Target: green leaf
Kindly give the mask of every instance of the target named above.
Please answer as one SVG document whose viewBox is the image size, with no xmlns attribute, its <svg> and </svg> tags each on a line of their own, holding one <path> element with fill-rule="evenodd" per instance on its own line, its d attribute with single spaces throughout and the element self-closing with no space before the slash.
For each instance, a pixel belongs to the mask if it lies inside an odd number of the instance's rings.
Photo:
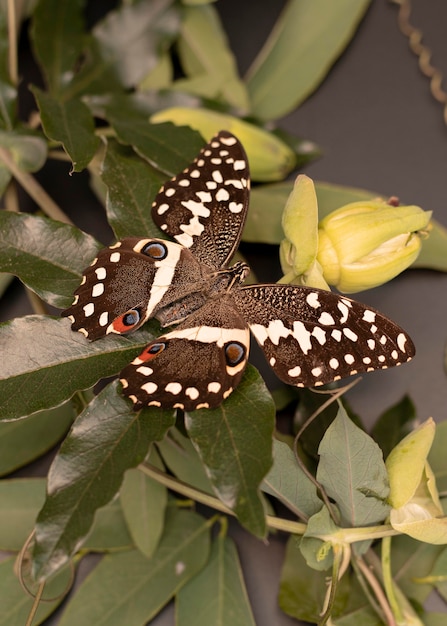
<svg viewBox="0 0 447 626">
<path fill-rule="evenodd" d="M 100 626 L 143 626 L 152 619 L 185 583 L 202 569 L 208 557 L 209 549 L 209 523 L 193 512 L 169 510 L 165 530 L 159 547 L 150 560 L 136 550 L 105 556 L 100 563 L 84 582 L 68 606 L 60 621 L 58 626 L 78 626 L 82 624 Z"/>
<path fill-rule="evenodd" d="M 314 0 L 310 3 L 305 0 L 289 0 L 261 51 L 247 74 L 247 84 L 252 104 L 252 113 L 261 119 L 268 120 L 279 118 L 290 112 L 305 100 L 318 86 L 352 37 L 371 0 L 340 0 L 336 3 L 326 0 Z"/>
<path fill-rule="evenodd" d="M 35 172 L 41 169 L 46 161 L 47 153 L 47 145 L 43 138 L 35 133 L 19 131 L 8 132 L 4 131 L 0 131 L 0 146 L 8 150 L 11 154 L 11 156 L 19 168 L 27 172 Z"/>
<path fill-rule="evenodd" d="M 302 519 L 306 520 L 318 511 L 322 505 L 322 501 L 318 498 L 315 485 L 304 472 L 298 463 L 293 452 L 288 445 L 274 438 L 273 445 L 273 466 L 264 480 L 262 484 L 262 489 L 279 500 L 290 510 L 296 515 Z"/>
<path fill-rule="evenodd" d="M 207 626 L 216 624 L 236 626 L 255 626 L 253 615 L 249 603 L 236 548 L 232 540 L 219 534 L 213 544 L 208 562 L 199 574 L 189 581 L 180 591 L 177 595 L 176 604 L 176 626 L 188 626 L 192 623 L 196 626 Z"/>
<path fill-rule="evenodd" d="M 431 228 L 428 238 L 422 240 L 422 248 L 418 257 L 412 266 L 432 269 L 447 272 L 447 229 L 433 218 L 430 222 Z"/>
<path fill-rule="evenodd" d="M 28 478 L 24 479 L 0 480 L 0 550 L 19 551 L 32 531 L 36 516 L 45 499 L 46 480 L 42 478 Z"/>
<path fill-rule="evenodd" d="M 334 558 L 332 541 L 323 538 L 336 534 L 338 528 L 332 519 L 328 509 L 323 507 L 309 519 L 306 530 L 300 542 L 300 550 L 304 557 L 309 567 L 321 571 L 328 570 L 333 564 Z"/>
<path fill-rule="evenodd" d="M 55 95 L 61 92 L 73 77 L 75 65 L 82 53 L 85 42 L 85 36 L 83 12 L 86 3 L 85 0 L 40 0 L 33 15 L 30 33 L 35 56 L 44 75 L 50 92 Z"/>
<path fill-rule="evenodd" d="M 324 487 L 329 497 L 335 501 L 341 513 L 343 523 L 353 527 L 379 523 L 385 519 L 389 511 L 389 505 L 385 502 L 389 492 L 387 473 L 380 448 L 366 433 L 352 423 L 345 410 L 340 406 L 337 416 L 325 433 L 318 450 L 320 457 L 316 478 Z"/>
<path fill-rule="evenodd" d="M 171 429 L 167 436 L 161 441 L 157 443 L 157 447 L 166 465 L 173 474 L 180 480 L 206 493 L 214 494 L 212 485 L 206 473 L 202 462 L 190 439 L 184 436 L 176 429 Z"/>
<path fill-rule="evenodd" d="M 200 80 L 200 87 L 197 91 L 198 95 L 217 100 L 221 100 L 230 106 L 235 107 L 245 114 L 249 112 L 249 102 L 245 86 L 238 75 L 236 62 L 229 45 L 217 11 L 214 6 L 206 5 L 185 7 L 180 35 L 178 42 L 178 48 L 180 59 L 183 69 L 188 77 Z M 191 81 L 177 80 L 174 86 L 179 89 L 191 87 Z"/>
<path fill-rule="evenodd" d="M 222 405 L 212 410 L 199 410 L 185 414 L 185 422 L 188 433 L 203 462 L 214 489 L 221 501 L 234 511 L 241 523 L 252 533 L 260 537 L 265 537 L 266 526 L 263 502 L 260 497 L 259 486 L 272 464 L 272 437 L 275 414 L 274 403 L 263 381 L 255 368 L 249 365 L 239 386 Z"/>
<path fill-rule="evenodd" d="M 115 499 L 110 502 L 96 511 L 92 528 L 87 538 L 82 547 L 83 551 L 102 552 L 107 551 L 128 549 L 134 546 L 132 539 L 128 531 L 122 508 L 118 499 Z"/>
<path fill-rule="evenodd" d="M 390 452 L 404 436 L 409 433 L 416 418 L 415 406 L 409 396 L 404 396 L 401 400 L 382 414 L 377 421 L 371 431 L 371 435 L 381 448 L 385 459 Z"/>
<path fill-rule="evenodd" d="M 74 410 L 71 401 L 54 409 L 39 412 L 25 420 L 9 422 L 0 422 L 0 475 L 8 474 L 38 458 L 54 446 L 67 431 L 75 416 Z"/>
<path fill-rule="evenodd" d="M 167 491 L 165 487 L 138 469 L 130 469 L 126 472 L 120 494 L 120 499 L 125 519 L 130 532 L 136 546 L 144 555 L 150 558 L 156 549 L 163 531 L 167 498 Z M 155 449 L 152 447 L 148 462 L 159 469 L 165 469 Z"/>
<path fill-rule="evenodd" d="M 8 24 L 7 5 L 0 12 L 0 128 L 7 130 L 12 130 L 16 122 L 17 90 L 13 84 L 9 72 L 9 58 L 10 48 L 8 34 Z"/>
<path fill-rule="evenodd" d="M 447 466 L 445 457 L 447 446 L 447 421 L 444 421 L 437 424 L 433 443 L 429 453 L 428 460 L 436 478 L 436 482 L 439 492 L 447 492 Z"/>
<path fill-rule="evenodd" d="M 37 579 L 44 579 L 64 565 L 81 544 L 91 527 L 96 510 L 114 497 L 121 485 L 125 471 L 141 462 L 146 455 L 150 443 L 161 438 L 174 421 L 174 413 L 154 409 L 136 412 L 131 409 L 128 402 L 117 394 L 117 383 L 112 383 L 103 390 L 79 416 L 57 454 L 49 471 L 46 501 L 37 519 L 34 552 L 34 571 Z"/>
<path fill-rule="evenodd" d="M 28 214 L 0 210 L 0 271 L 14 273 L 31 289 L 50 305 L 62 308 L 71 305 L 74 290 L 79 286 L 82 272 L 95 256 L 101 247 L 97 241 L 75 227 L 49 219 Z"/>
<path fill-rule="evenodd" d="M 98 148 L 100 141 L 95 134 L 95 123 L 88 107 L 80 100 L 74 99 L 65 103 L 33 86 L 32 90 L 37 102 L 44 131 L 48 138 L 62 145 L 72 161 L 72 171 L 79 172 L 88 166 Z"/>
<path fill-rule="evenodd" d="M 0 614 L 0 626 L 22 626 L 27 623 L 27 620 L 33 605 L 34 599 L 25 593 L 15 573 L 14 568 L 16 557 L 14 556 L 5 560 L 0 563 L 0 603 L 2 608 Z M 64 599 L 64 591 L 66 590 L 70 574 L 65 570 L 46 586 L 44 596 L 50 598 L 58 598 L 50 602 L 44 601 L 40 602 L 33 624 L 40 624 L 50 615 L 51 615 Z"/>
<path fill-rule="evenodd" d="M 115 109 L 107 108 L 107 118 L 114 129 L 120 142 L 133 146 L 137 153 L 148 161 L 150 165 L 167 177 L 172 177 L 189 165 L 203 146 L 204 142 L 199 133 L 186 127 L 179 128 L 170 123 L 156 124 L 150 124 L 140 113 L 133 116 L 124 115 Z"/>
<path fill-rule="evenodd" d="M 147 73 L 156 66 L 160 55 L 168 48 L 177 34 L 180 26 L 179 11 L 172 0 L 155 0 L 151 2 L 140 2 L 132 5 L 128 4 L 108 13 L 103 20 L 94 27 L 87 52 L 87 60 L 64 93 L 66 98 L 87 93 L 106 93 L 136 86 Z"/>
<path fill-rule="evenodd" d="M 127 337 L 119 336 L 109 336 L 98 342 L 89 342 L 81 334 L 71 331 L 69 320 L 36 315 L 31 315 L 0 324 L 0 340 L 4 362 L 0 378 L 0 419 L 11 420 L 27 416 L 38 411 L 56 406 L 69 399 L 75 391 L 90 388 L 99 380 L 117 373 L 138 354 L 141 349 L 154 338 L 155 334 L 144 329 Z"/>
<path fill-rule="evenodd" d="M 109 223 L 118 239 L 129 236 L 163 237 L 161 233 L 152 220 L 150 211 L 152 201 L 162 185 L 166 177 L 162 175 L 144 160 L 137 156 L 131 148 L 119 144 L 115 141 L 109 140 L 107 144 L 107 150 L 102 169 L 102 179 L 108 190 L 106 206 Z"/>
</svg>

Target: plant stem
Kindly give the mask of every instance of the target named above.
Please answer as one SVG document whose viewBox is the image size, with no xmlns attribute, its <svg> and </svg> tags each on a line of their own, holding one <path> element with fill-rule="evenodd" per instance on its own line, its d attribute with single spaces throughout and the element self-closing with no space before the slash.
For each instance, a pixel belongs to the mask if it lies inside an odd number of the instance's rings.
<svg viewBox="0 0 447 626">
<path fill-rule="evenodd" d="M 17 25 L 15 0 L 8 0 L 8 4 L 7 9 L 9 50 L 8 59 L 8 68 L 10 80 L 15 87 L 18 83 L 18 71 L 17 48 Z"/>
<path fill-rule="evenodd" d="M 48 217 L 67 224 L 73 224 L 70 220 L 40 185 L 32 175 L 20 169 L 11 156 L 8 150 L 0 146 L 0 160 L 8 169 L 14 177 Z"/>
<path fill-rule="evenodd" d="M 388 626 L 396 626 L 396 621 L 389 605 L 385 594 L 377 578 L 370 567 L 365 563 L 361 557 L 356 557 L 356 565 L 370 586 L 379 604 L 385 619 Z"/>
</svg>

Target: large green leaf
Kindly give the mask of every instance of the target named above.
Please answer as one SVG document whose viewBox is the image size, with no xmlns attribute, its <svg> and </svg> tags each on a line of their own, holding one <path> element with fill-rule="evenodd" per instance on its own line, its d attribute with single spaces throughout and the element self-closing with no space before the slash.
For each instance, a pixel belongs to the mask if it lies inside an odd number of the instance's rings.
<svg viewBox="0 0 447 626">
<path fill-rule="evenodd" d="M 353 527 L 375 524 L 384 520 L 388 514 L 390 508 L 386 501 L 389 491 L 387 473 L 380 448 L 368 435 L 350 420 L 344 409 L 340 407 L 337 416 L 325 433 L 318 450 L 320 457 L 316 478 L 323 486 L 328 496 L 336 502 L 341 514 L 343 523 Z"/>
<path fill-rule="evenodd" d="M 85 581 L 68 606 L 60 621 L 58 626 L 76 626 L 80 624 L 100 626 L 143 626 L 154 617 L 184 584 L 201 570 L 205 564 L 209 554 L 209 523 L 193 512 L 169 510 L 166 525 L 160 545 L 150 560 L 136 550 L 122 553 L 107 555 Z"/>
<path fill-rule="evenodd" d="M 146 237 L 164 237 L 152 220 L 150 210 L 152 201 L 166 178 L 140 157 L 129 147 L 120 145 L 116 141 L 108 140 L 107 150 L 102 170 L 102 179 L 108 190 L 106 208 L 109 221 L 118 239 L 128 236 Z"/>
<path fill-rule="evenodd" d="M 58 94 L 73 77 L 75 65 L 82 53 L 85 42 L 85 34 L 83 12 L 86 0 L 40 0 L 33 15 L 30 33 L 36 59 L 37 59 L 51 93 Z"/>
<path fill-rule="evenodd" d="M 153 0 L 149 2 L 128 3 L 114 11 L 110 11 L 93 29 L 88 48 L 84 65 L 64 91 L 65 98 L 87 93 L 107 93 L 135 86 L 149 71 L 155 67 L 161 54 L 171 43 L 178 32 L 180 24 L 179 11 L 172 0 Z"/>
<path fill-rule="evenodd" d="M 37 293 L 43 300 L 56 307 L 68 307 L 72 301 L 74 291 L 79 285 L 83 270 L 94 258 L 101 246 L 93 237 L 84 233 L 75 227 L 49 219 L 28 214 L 18 213 L 2 210 L 0 214 L 0 271 L 15 274 L 31 289 Z"/>
<path fill-rule="evenodd" d="M 16 122 L 17 88 L 13 85 L 9 71 L 9 62 L 10 48 L 8 34 L 8 26 L 7 5 L 0 9 L 0 128 L 7 130 L 12 130 Z"/>
<path fill-rule="evenodd" d="M 65 102 L 34 87 L 32 91 L 37 101 L 44 131 L 48 138 L 62 145 L 72 161 L 72 171 L 79 172 L 88 166 L 98 148 L 100 141 L 95 134 L 95 125 L 93 117 L 89 109 L 81 100 L 75 99 Z"/>
<path fill-rule="evenodd" d="M 310 517 L 320 509 L 322 505 L 322 501 L 318 498 L 315 485 L 304 472 L 298 463 L 291 448 L 285 443 L 274 439 L 273 444 L 273 466 L 265 478 L 262 484 L 262 489 L 279 500 L 295 514 L 305 520 Z"/>
<path fill-rule="evenodd" d="M 225 402 L 215 409 L 194 411 L 186 414 L 185 422 L 188 433 L 203 462 L 214 489 L 221 501 L 234 511 L 240 521 L 249 531 L 258 536 L 264 537 L 266 530 L 264 507 L 258 487 L 272 465 L 272 438 L 275 414 L 274 403 L 260 375 L 253 367 L 249 365 L 242 381 Z"/>
<path fill-rule="evenodd" d="M 76 391 L 92 387 L 98 380 L 116 374 L 138 354 L 141 350 L 155 335 L 148 330 L 143 330 L 127 337 L 120 336 L 108 337 L 96 342 L 88 342 L 81 334 L 72 331 L 68 320 L 35 315 L 13 320 L 0 325 L 0 343 L 2 347 L 3 366 L 0 375 L 0 419 L 11 420 L 27 416 L 38 411 L 56 406 L 70 398 Z"/>
<path fill-rule="evenodd" d="M 176 604 L 176 626 L 208 626 L 213 625 L 256 626 L 248 599 L 236 548 L 232 540 L 227 537 L 219 535 L 213 544 L 208 562 L 202 571 L 185 585 L 177 595 Z"/>
<path fill-rule="evenodd" d="M 180 36 L 178 42 L 178 50 L 183 69 L 189 78 L 194 80 L 177 80 L 174 86 L 185 91 L 191 91 L 205 97 L 220 100 L 246 114 L 249 110 L 249 102 L 245 86 L 238 75 L 236 62 L 228 44 L 227 38 L 220 22 L 218 13 L 212 5 L 206 5 L 185 7 Z"/>
<path fill-rule="evenodd" d="M 63 443 L 51 466 L 48 477 L 47 498 L 35 525 L 34 570 L 36 578 L 46 578 L 64 564 L 79 547 L 91 527 L 96 510 L 111 500 L 120 488 L 125 471 L 141 462 L 146 455 L 151 442 L 160 439 L 174 422 L 174 412 L 165 412 L 152 408 L 138 412 L 133 411 L 128 402 L 117 394 L 117 383 L 112 383 L 103 390 L 78 417 L 71 431 Z"/>
<path fill-rule="evenodd" d="M 27 419 L 10 422 L 0 422 L 0 475 L 8 474 L 39 457 L 55 445 L 67 431 L 75 416 L 74 409 L 70 401 L 56 408 L 34 414 Z"/>
<path fill-rule="evenodd" d="M 286 115 L 296 107 L 315 90 L 352 37 L 371 0 L 314 0 L 310 3 L 306 0 L 289 0 L 265 44 L 249 71 L 247 77 L 247 84 L 252 103 L 252 112 L 261 119 L 270 120 Z"/>
<path fill-rule="evenodd" d="M 203 140 L 199 134 L 188 127 L 177 127 L 171 123 L 155 124 L 150 124 L 146 118 L 139 113 L 132 116 L 124 114 L 115 108 L 109 107 L 107 111 L 107 118 L 114 129 L 120 142 L 133 146 L 137 153 L 144 157 L 153 167 L 168 177 L 172 177 L 180 172 L 190 164 L 204 144 Z"/>
</svg>

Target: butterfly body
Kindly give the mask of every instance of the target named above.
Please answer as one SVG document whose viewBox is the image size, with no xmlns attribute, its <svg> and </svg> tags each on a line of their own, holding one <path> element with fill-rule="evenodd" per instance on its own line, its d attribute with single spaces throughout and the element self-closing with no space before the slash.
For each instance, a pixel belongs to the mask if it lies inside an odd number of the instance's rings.
<svg viewBox="0 0 447 626">
<path fill-rule="evenodd" d="M 71 319 L 73 328 L 93 340 L 111 333 L 125 333 L 137 329 L 149 318 L 156 317 L 163 327 L 170 326 L 175 328 L 149 344 L 137 358 L 122 370 L 120 377 L 124 394 L 132 400 L 135 409 L 147 406 L 191 410 L 216 407 L 229 396 L 241 379 L 249 356 L 250 330 L 264 352 L 271 367 L 282 381 L 298 386 L 318 386 L 360 372 L 386 368 L 409 360 L 414 353 L 414 345 L 404 331 L 377 311 L 332 292 L 300 286 L 272 284 L 243 285 L 249 270 L 245 263 L 229 264 L 239 243 L 248 208 L 249 190 L 248 162 L 241 144 L 229 133 L 221 131 L 200 153 L 191 165 L 161 188 L 152 206 L 152 216 L 159 228 L 175 240 L 127 238 L 102 251 L 86 271 L 72 306 L 62 313 Z"/>
</svg>

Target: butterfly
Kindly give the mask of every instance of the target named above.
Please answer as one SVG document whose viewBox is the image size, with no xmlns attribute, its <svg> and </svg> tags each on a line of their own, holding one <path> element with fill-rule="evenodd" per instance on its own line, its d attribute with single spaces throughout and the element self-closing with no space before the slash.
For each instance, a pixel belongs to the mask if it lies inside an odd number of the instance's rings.
<svg viewBox="0 0 447 626">
<path fill-rule="evenodd" d="M 131 400 L 136 410 L 146 406 L 191 410 L 216 407 L 230 395 L 242 378 L 249 356 L 251 331 L 277 376 L 286 383 L 300 387 L 315 387 L 362 372 L 388 368 L 410 360 L 415 351 L 411 338 L 399 326 L 372 308 L 332 292 L 304 286 L 277 284 L 243 285 L 250 268 L 242 261 L 230 266 L 230 262 L 239 244 L 248 209 L 250 182 L 247 156 L 239 140 L 228 131 L 220 131 L 200 152 L 192 164 L 161 187 L 152 205 L 152 218 L 161 231 L 173 239 L 129 237 L 103 249 L 84 272 L 72 305 L 61 313 L 72 321 L 72 328 L 92 341 L 112 333 L 123 334 L 139 329 L 149 318 L 156 318 L 163 327 L 175 327 L 151 342 L 120 374 L 123 394 Z"/>
</svg>

